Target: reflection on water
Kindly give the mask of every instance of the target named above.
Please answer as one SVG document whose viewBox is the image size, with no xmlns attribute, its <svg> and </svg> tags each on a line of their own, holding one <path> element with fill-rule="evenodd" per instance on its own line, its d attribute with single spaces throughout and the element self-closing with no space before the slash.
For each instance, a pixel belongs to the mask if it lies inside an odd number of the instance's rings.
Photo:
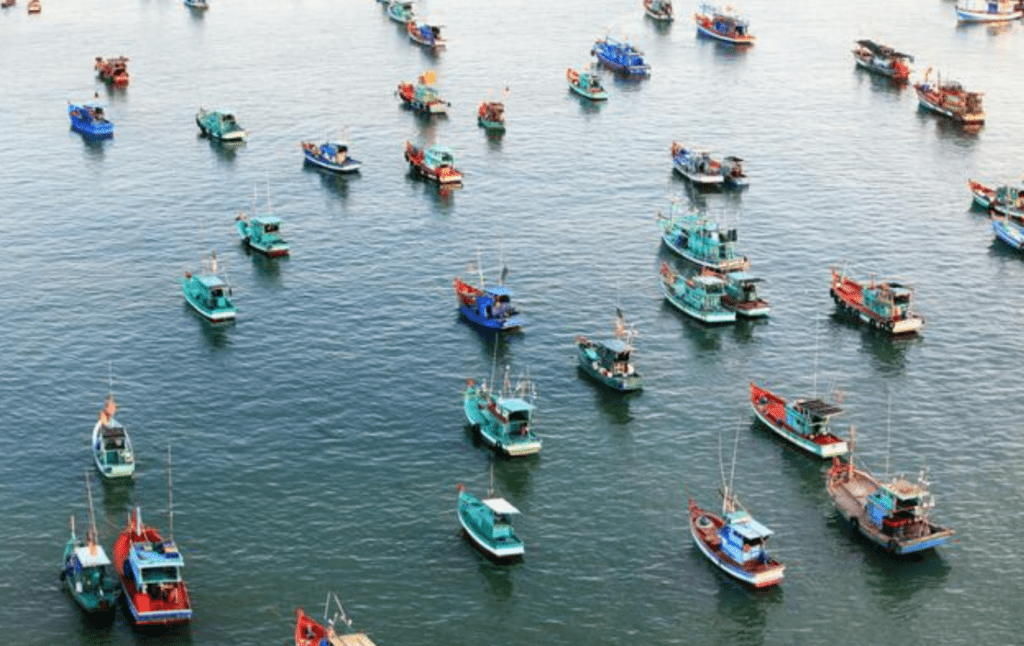
<svg viewBox="0 0 1024 646">
<path fill-rule="evenodd" d="M 96 137 L 80 133 L 69 127 L 69 133 L 71 136 L 80 137 L 82 141 L 84 149 L 88 157 L 99 159 L 104 159 L 106 142 L 113 139 L 108 136 Z"/>
<path fill-rule="evenodd" d="M 538 460 L 506 459 L 498 459 L 492 454 L 488 459 L 493 468 L 495 487 L 500 495 L 508 498 L 515 505 L 517 501 L 522 501 L 528 498 L 532 491 L 531 473 L 540 464 Z"/>
<path fill-rule="evenodd" d="M 242 244 L 245 253 L 251 257 L 253 270 L 252 274 L 258 284 L 262 287 L 279 287 L 282 283 L 280 275 L 281 267 L 281 263 L 289 263 L 290 255 L 271 258 L 262 253 L 254 250 L 247 245 Z"/>
<path fill-rule="evenodd" d="M 713 644 L 764 644 L 768 610 L 771 605 L 784 603 L 784 590 L 782 585 L 760 590 L 747 587 L 719 571 L 720 578 L 729 580 L 722 582 L 717 597 L 717 620 L 710 625 L 710 634 L 701 642 Z M 714 567 L 708 562 L 709 567 Z"/>
<path fill-rule="evenodd" d="M 210 347 L 218 349 L 226 349 L 230 344 L 230 338 L 229 331 L 235 326 L 235 321 L 231 320 L 224 322 L 211 322 L 197 312 L 186 302 L 183 306 L 187 313 L 198 322 L 197 324 L 201 326 L 202 334 L 206 342 Z"/>
<path fill-rule="evenodd" d="M 854 64 L 854 71 L 860 85 L 868 83 L 873 91 L 875 91 L 896 96 L 900 95 L 909 85 L 909 83 L 896 81 L 889 77 L 865 69 L 858 65 Z"/>
<path fill-rule="evenodd" d="M 114 538 L 125 526 L 128 512 L 134 507 L 137 493 L 135 487 L 134 479 L 139 476 L 139 466 L 138 461 L 136 475 L 131 478 L 110 480 L 97 476 L 102 481 L 102 485 L 99 489 L 94 481 L 93 486 L 94 495 L 101 499 L 102 508 L 102 515 L 97 515 L 96 521 L 102 544 L 112 544 Z M 140 457 L 136 453 L 136 461 Z"/>
<path fill-rule="evenodd" d="M 227 142 L 217 139 L 213 137 L 205 136 L 199 133 L 196 138 L 203 139 L 207 139 L 209 146 L 216 154 L 218 160 L 224 163 L 233 163 L 239 150 L 245 147 L 246 142 L 244 140 Z"/>
<path fill-rule="evenodd" d="M 577 375 L 580 380 L 585 382 L 592 388 L 597 409 L 610 421 L 619 426 L 625 426 L 635 419 L 630 412 L 630 401 L 642 396 L 642 391 L 630 391 L 622 392 L 613 390 L 594 379 L 583 367 L 577 364 Z"/>
<path fill-rule="evenodd" d="M 310 163 L 304 160 L 303 165 L 303 172 L 310 173 L 318 175 L 322 186 L 342 198 L 347 198 L 349 189 L 349 182 L 356 179 L 361 176 L 358 172 L 347 174 L 336 173 Z"/>
<path fill-rule="evenodd" d="M 514 590 L 513 572 L 521 566 L 522 562 L 504 563 L 500 564 L 492 562 L 484 555 L 477 551 L 479 559 L 479 571 L 488 585 L 488 592 L 491 600 L 502 603 L 511 601 Z"/>
<path fill-rule="evenodd" d="M 699 352 L 719 351 L 721 347 L 721 341 L 725 326 L 705 324 L 696 320 L 680 311 L 663 298 L 661 308 L 662 313 L 680 319 L 681 329 L 681 337 L 688 339 Z"/>
</svg>

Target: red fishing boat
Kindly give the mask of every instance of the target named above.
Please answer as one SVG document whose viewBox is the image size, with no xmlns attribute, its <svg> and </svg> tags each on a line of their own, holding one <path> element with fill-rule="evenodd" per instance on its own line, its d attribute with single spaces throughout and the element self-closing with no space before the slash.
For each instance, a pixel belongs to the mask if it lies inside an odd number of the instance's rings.
<svg viewBox="0 0 1024 646">
<path fill-rule="evenodd" d="M 428 147 L 418 147 L 407 141 L 405 145 L 404 157 L 414 171 L 424 177 L 444 185 L 461 183 L 463 174 L 454 167 L 455 159 L 452 150 L 448 147 L 437 145 L 432 145 Z"/>
<path fill-rule="evenodd" d="M 924 318 L 910 309 L 913 291 L 909 286 L 890 280 L 877 280 L 873 277 L 868 281 L 858 281 L 850 277 L 845 271 L 832 267 L 830 293 L 837 306 L 838 311 L 846 313 L 875 329 L 881 330 L 893 335 L 916 333 L 924 325 Z"/>
<path fill-rule="evenodd" d="M 980 125 L 984 123 L 986 116 L 982 102 L 982 93 L 966 91 L 960 83 L 955 81 L 943 81 L 940 77 L 936 83 L 929 83 L 928 78 L 932 68 L 928 68 L 922 81 L 914 85 L 919 101 L 920 106 L 964 124 Z"/>
<path fill-rule="evenodd" d="M 187 587 L 181 576 L 184 560 L 173 539 L 165 540 L 157 529 L 142 524 L 140 508 L 136 508 L 134 514 L 129 514 L 127 525 L 115 542 L 113 551 L 115 567 L 121 580 L 125 598 L 133 622 L 140 626 L 186 624 L 193 616 Z"/>
<path fill-rule="evenodd" d="M 329 595 L 325 609 L 325 619 L 322 624 L 303 612 L 302 607 L 296 610 L 297 618 L 295 630 L 295 646 L 376 646 L 365 632 L 353 630 L 351 619 L 347 617 L 340 603 L 335 595 Z M 333 596 L 339 609 L 331 620 L 327 620 L 326 616 L 330 600 Z M 338 628 L 339 619 L 347 628 Z"/>
<path fill-rule="evenodd" d="M 128 58 L 124 56 L 115 57 L 106 59 L 102 57 L 96 56 L 94 67 L 100 77 L 103 81 L 112 83 L 117 86 L 123 87 L 128 85 L 130 79 L 127 67 Z"/>
</svg>

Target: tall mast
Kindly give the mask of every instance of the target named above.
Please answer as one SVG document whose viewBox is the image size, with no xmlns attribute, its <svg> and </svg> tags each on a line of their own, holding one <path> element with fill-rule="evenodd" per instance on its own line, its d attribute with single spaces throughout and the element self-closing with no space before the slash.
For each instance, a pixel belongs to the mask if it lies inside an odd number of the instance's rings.
<svg viewBox="0 0 1024 646">
<path fill-rule="evenodd" d="M 173 500 L 172 477 L 172 471 L 171 448 L 168 444 L 167 455 L 167 466 L 168 488 L 168 500 L 169 522 L 169 532 L 170 540 L 173 541 Z"/>
</svg>

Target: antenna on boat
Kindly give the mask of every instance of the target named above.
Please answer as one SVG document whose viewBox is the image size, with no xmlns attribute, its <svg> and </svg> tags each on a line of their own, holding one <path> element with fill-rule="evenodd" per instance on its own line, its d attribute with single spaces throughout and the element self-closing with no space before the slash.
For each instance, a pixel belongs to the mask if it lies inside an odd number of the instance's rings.
<svg viewBox="0 0 1024 646">
<path fill-rule="evenodd" d="M 494 392 L 494 383 L 496 366 L 499 337 L 496 335 L 494 339 L 494 349 L 492 359 L 492 368 L 489 381 L 491 392 Z"/>
<path fill-rule="evenodd" d="M 168 445 L 167 452 L 168 501 L 169 525 L 169 536 L 171 541 L 173 541 L 173 500 L 172 477 L 171 445 Z"/>
<path fill-rule="evenodd" d="M 891 393 L 887 393 L 888 404 L 887 407 L 887 442 L 885 464 L 885 476 L 886 480 L 890 480 L 890 462 L 891 440 Z"/>
<path fill-rule="evenodd" d="M 86 535 L 86 542 L 92 552 L 94 552 L 98 543 L 98 533 L 96 528 L 93 504 L 93 499 L 91 489 L 91 481 L 87 470 L 85 476 L 87 492 L 87 497 L 89 505 L 89 514 L 88 518 L 89 524 Z M 72 518 L 72 532 L 73 530 L 73 516 Z"/>
</svg>

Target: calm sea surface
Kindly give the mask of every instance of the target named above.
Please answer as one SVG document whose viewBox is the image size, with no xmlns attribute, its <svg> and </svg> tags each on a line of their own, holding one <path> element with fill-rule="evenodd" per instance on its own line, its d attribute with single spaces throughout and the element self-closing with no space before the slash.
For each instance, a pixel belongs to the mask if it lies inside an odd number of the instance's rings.
<svg viewBox="0 0 1024 646">
<path fill-rule="evenodd" d="M 1010 180 L 1022 171 L 1024 25 L 957 27 L 950 0 L 742 3 L 759 43 L 745 52 L 697 38 L 684 1 L 669 29 L 644 19 L 639 0 L 422 2 L 420 13 L 446 25 L 450 46 L 436 57 L 417 48 L 372 0 L 216 1 L 207 13 L 193 13 L 174 0 L 45 0 L 41 15 L 26 16 L 24 1 L 0 14 L 0 214 L 4 255 L 0 382 L 8 428 L 0 437 L 0 641 L 13 644 L 286 644 L 291 638 L 297 606 L 317 614 L 331 590 L 378 644 L 999 644 L 1021 644 L 1024 405 L 1019 390 L 1024 259 L 995 243 L 985 214 L 971 210 L 965 179 Z M 825 465 L 786 447 L 753 422 L 746 399 L 750 379 L 768 379 L 788 396 L 841 391 L 861 461 L 878 473 L 928 471 L 937 502 L 933 518 L 957 530 L 957 542 L 914 560 L 894 561 L 846 531 L 823 488 Z M 58 584 L 58 565 L 71 513 L 85 522 L 85 476 L 92 478 L 101 537 L 108 549 L 136 503 L 150 523 L 167 529 L 167 446 L 174 454 L 174 527 L 196 611 L 191 626 L 156 637 L 135 634 L 120 613 L 108 629 L 90 626 Z M 665 256 L 653 216 L 677 197 L 738 228 L 740 243 L 774 308 L 769 320 L 709 329 L 684 318 L 660 298 L 656 267 Z M 738 436 L 735 485 L 745 505 L 774 532 L 775 554 L 789 566 L 782 588 L 756 595 L 713 570 L 690 541 L 685 514 L 686 491 L 712 508 L 718 504 L 719 446 Z M 465 431 L 460 392 L 466 378 L 488 376 L 495 353 L 499 364 L 530 371 L 540 393 L 535 429 L 545 442 L 539 458 L 497 461 Z M 973 134 L 918 109 L 913 93 L 855 69 L 849 50 L 858 37 L 886 42 L 984 94 L 989 122 Z M 827 269 L 844 261 L 858 274 L 896 275 L 914 284 L 927 325 L 921 337 L 896 343 L 833 317 Z M 458 536 L 456 483 L 483 494 L 492 460 L 496 486 L 523 512 L 516 525 L 528 548 L 524 563 L 492 566 Z M 617 305 L 639 327 L 635 360 L 649 387 L 636 397 L 612 397 L 576 372 L 573 337 L 610 333 Z M 459 321 L 450 284 L 479 258 L 492 279 L 505 264 L 528 326 L 498 343 Z M 650 79 L 630 83 L 604 76 L 612 99 L 590 106 L 566 91 L 565 68 L 586 62 L 593 39 L 607 34 L 636 39 L 653 67 Z M 93 470 L 87 444 L 113 368 L 113 386 L 140 461 L 133 484 L 104 485 Z M 668 148 L 673 138 L 748 159 L 751 187 L 741 194 L 693 194 L 671 170 Z M 215 247 L 233 285 L 240 320 L 227 328 L 207 325 L 183 305 L 178 278 Z M 283 218 L 293 257 L 269 262 L 239 246 L 232 222 L 254 195 Z M 408 174 L 401 150 L 406 139 L 451 145 L 465 174 L 465 188 L 446 196 Z M 357 177 L 334 177 L 303 167 L 299 142 L 342 135 L 365 166 Z M 427 122 L 398 106 L 395 85 L 433 68 L 451 115 Z M 112 140 L 92 143 L 69 131 L 65 101 L 100 94 L 118 131 Z M 248 144 L 230 149 L 200 138 L 192 117 L 200 105 L 229 107 L 252 133 Z M 491 139 L 474 123 L 477 103 L 507 87 L 508 133 Z M 130 56 L 131 87 L 113 93 L 94 78 L 94 56 Z"/>
</svg>

